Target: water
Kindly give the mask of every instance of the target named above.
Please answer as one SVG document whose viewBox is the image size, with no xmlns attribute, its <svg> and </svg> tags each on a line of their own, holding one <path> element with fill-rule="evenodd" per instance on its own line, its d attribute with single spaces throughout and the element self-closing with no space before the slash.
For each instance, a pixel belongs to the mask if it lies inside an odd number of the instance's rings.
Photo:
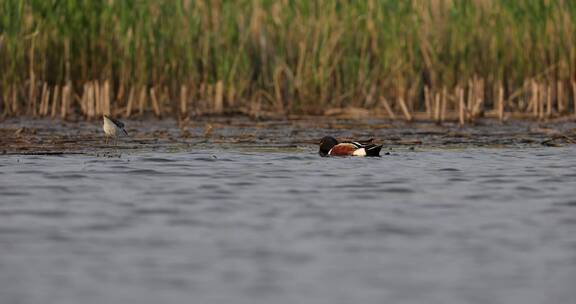
<svg viewBox="0 0 576 304">
<path fill-rule="evenodd" d="M 212 149 L 177 152 L 131 152 L 118 158 L 93 155 L 42 156 L 4 156 L 0 158 L 0 303 L 328 303 L 576 303 L 576 160 L 574 147 L 561 148 L 485 149 L 398 151 L 381 158 L 319 158 L 312 149 L 285 152 L 233 149 Z"/>
</svg>

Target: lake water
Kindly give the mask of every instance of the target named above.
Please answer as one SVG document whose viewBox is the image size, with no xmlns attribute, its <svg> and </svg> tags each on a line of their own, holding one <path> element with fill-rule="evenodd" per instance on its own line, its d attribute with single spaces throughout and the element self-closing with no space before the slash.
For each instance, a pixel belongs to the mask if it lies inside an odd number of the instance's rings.
<svg viewBox="0 0 576 304">
<path fill-rule="evenodd" d="M 455 303 L 576 303 L 576 148 L 491 148 L 398 150 L 380 158 L 319 158 L 311 145 L 289 151 L 239 148 L 132 152 L 115 155 L 0 156 L 0 300 L 1 304 L 132 303 L 327 303 Z"/>
</svg>

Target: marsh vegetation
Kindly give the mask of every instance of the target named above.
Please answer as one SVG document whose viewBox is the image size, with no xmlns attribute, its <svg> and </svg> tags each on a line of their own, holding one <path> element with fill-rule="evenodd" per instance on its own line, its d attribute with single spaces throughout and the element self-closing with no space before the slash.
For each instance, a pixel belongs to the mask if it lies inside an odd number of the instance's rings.
<svg viewBox="0 0 576 304">
<path fill-rule="evenodd" d="M 252 116 L 317 115 L 372 116 L 414 120 L 458 120 L 463 124 L 478 117 L 546 119 L 574 114 L 576 90 L 576 2 L 566 0 L 502 1 L 488 0 L 466 1 L 437 0 L 431 1 L 348 1 L 326 0 L 312 1 L 266 0 L 212 1 L 203 0 L 115 1 L 87 1 L 5 0 L 0 3 L 0 109 L 5 116 L 99 117 L 102 113 L 125 117 L 149 115 L 185 118 L 194 115 L 243 113 Z"/>
</svg>

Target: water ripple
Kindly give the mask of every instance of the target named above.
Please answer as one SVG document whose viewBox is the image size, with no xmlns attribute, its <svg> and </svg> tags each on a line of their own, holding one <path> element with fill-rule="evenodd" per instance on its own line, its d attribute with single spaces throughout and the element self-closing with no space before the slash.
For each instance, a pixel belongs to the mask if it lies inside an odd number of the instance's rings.
<svg viewBox="0 0 576 304">
<path fill-rule="evenodd" d="M 75 303 L 131 302 L 138 303 L 184 303 L 192 298 L 203 303 L 405 303 L 498 303 L 503 302 L 536 303 L 545 298 L 558 301 L 575 298 L 574 251 L 576 244 L 576 211 L 573 148 L 535 149 L 479 149 L 399 151 L 387 158 L 319 158 L 316 145 L 292 150 L 215 148 L 178 152 L 152 152 L 134 151 L 112 158 L 95 155 L 47 156 L 1 158 L 0 193 L 0 290 L 13 294 L 14 302 Z"/>
</svg>

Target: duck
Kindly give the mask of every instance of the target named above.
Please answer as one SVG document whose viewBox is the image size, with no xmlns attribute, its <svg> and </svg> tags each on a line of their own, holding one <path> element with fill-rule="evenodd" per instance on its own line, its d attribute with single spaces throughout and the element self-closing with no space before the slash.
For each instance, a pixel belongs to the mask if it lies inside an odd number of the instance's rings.
<svg viewBox="0 0 576 304">
<path fill-rule="evenodd" d="M 332 136 L 326 136 L 321 139 L 320 144 L 319 154 L 323 157 L 330 156 L 363 156 L 376 157 L 380 156 L 380 152 L 383 146 L 383 145 L 372 144 L 373 139 L 371 139 L 364 141 L 340 142 Z"/>
<path fill-rule="evenodd" d="M 118 137 L 123 136 L 128 136 L 124 123 L 119 120 L 110 117 L 106 115 L 103 115 L 103 130 L 105 134 L 106 138 L 106 143 L 108 143 L 108 139 L 113 137 L 116 141 Z"/>
</svg>

